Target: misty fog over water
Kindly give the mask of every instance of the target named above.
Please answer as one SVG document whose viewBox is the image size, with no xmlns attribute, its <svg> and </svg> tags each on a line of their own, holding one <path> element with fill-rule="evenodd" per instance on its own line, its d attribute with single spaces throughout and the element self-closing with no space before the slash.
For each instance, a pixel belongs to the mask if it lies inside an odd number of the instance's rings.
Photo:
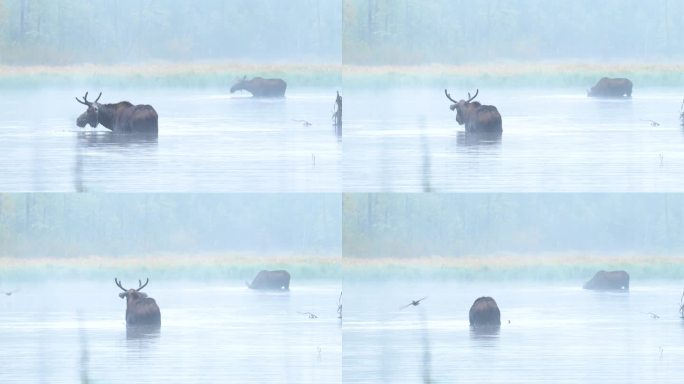
<svg viewBox="0 0 684 384">
<path fill-rule="evenodd" d="M 676 0 L 545 1 L 541 0 L 0 0 L 0 383 L 236 382 L 241 383 L 681 383 L 684 333 L 684 194 L 684 2 Z M 476 317 L 483 308 L 500 314 L 501 326 L 479 327 Z M 482 135 L 482 130 L 496 130 L 499 112 L 503 133 Z"/>
</svg>

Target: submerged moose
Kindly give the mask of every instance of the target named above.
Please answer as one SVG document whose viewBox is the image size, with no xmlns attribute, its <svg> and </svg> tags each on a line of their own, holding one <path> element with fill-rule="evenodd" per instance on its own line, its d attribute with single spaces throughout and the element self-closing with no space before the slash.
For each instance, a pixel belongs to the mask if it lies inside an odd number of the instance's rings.
<svg viewBox="0 0 684 384">
<path fill-rule="evenodd" d="M 592 97 L 615 98 L 630 98 L 632 93 L 633 84 L 629 79 L 623 78 L 614 78 L 602 77 L 597 83 L 597 84 L 587 91 L 587 96 Z"/>
<path fill-rule="evenodd" d="M 248 288 L 260 290 L 289 290 L 290 278 L 290 274 L 284 270 L 273 270 L 275 271 L 261 270 L 253 280 L 251 284 L 249 282 L 245 282 Z"/>
<path fill-rule="evenodd" d="M 100 124 L 115 133 L 123 133 L 158 134 L 158 117 L 157 113 L 153 107 L 149 105 L 134 105 L 127 101 L 123 101 L 115 104 L 102 104 L 98 103 L 102 93 L 99 94 L 95 101 L 87 101 L 88 93 L 87 91 L 81 101 L 76 96 L 76 101 L 88 107 L 86 111 L 77 118 L 77 125 L 82 128 L 88 125 L 95 128 Z"/>
<path fill-rule="evenodd" d="M 479 297 L 472 305 L 469 312 L 469 322 L 471 327 L 478 328 L 498 327 L 501 325 L 500 316 L 500 311 L 495 300 L 491 297 Z"/>
<path fill-rule="evenodd" d="M 139 287 L 135 289 L 127 289 L 123 287 L 120 281 L 116 278 L 114 280 L 117 286 L 124 292 L 119 294 L 122 299 L 126 297 L 126 323 L 128 327 L 159 327 L 161 324 L 161 319 L 160 310 L 155 300 L 147 296 L 147 294 L 140 292 L 149 282 L 149 277 L 144 284 L 139 280 Z"/>
<path fill-rule="evenodd" d="M 583 289 L 594 290 L 601 290 L 605 291 L 609 290 L 616 291 L 628 291 L 630 278 L 629 274 L 625 270 L 611 271 L 605 271 L 601 270 L 596 273 L 591 280 L 590 280 L 583 285 Z"/>
<path fill-rule="evenodd" d="M 459 125 L 465 125 L 466 133 L 477 133 L 502 134 L 502 119 L 500 114 L 496 107 L 491 105 L 483 105 L 476 101 L 472 101 L 479 95 L 479 88 L 472 97 L 468 92 L 468 99 L 457 101 L 452 98 L 446 89 L 444 91 L 447 99 L 454 103 L 449 108 L 457 111 L 456 120 Z"/>
</svg>

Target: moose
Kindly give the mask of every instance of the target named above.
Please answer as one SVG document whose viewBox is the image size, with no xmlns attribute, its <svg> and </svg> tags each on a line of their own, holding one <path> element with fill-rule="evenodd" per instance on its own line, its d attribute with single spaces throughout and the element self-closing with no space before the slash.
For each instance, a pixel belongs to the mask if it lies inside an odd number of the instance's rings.
<svg viewBox="0 0 684 384">
<path fill-rule="evenodd" d="M 633 84 L 629 79 L 623 78 L 614 78 L 602 77 L 592 88 L 587 91 L 587 96 L 591 97 L 614 98 L 630 98 L 632 93 Z"/>
<path fill-rule="evenodd" d="M 261 270 L 253 280 L 251 284 L 249 282 L 245 282 L 248 288 L 260 290 L 282 290 L 286 291 L 289 290 L 290 274 L 284 270 L 277 270 L 271 271 L 265 270 Z"/>
<path fill-rule="evenodd" d="M 475 300 L 470 309 L 469 314 L 469 318 L 470 326 L 475 328 L 480 327 L 498 327 L 501 325 L 500 316 L 500 311 L 495 300 L 491 297 L 480 297 Z"/>
<path fill-rule="evenodd" d="M 245 75 L 244 77 L 231 87 L 230 92 L 233 93 L 240 90 L 245 90 L 251 93 L 253 97 L 262 98 L 275 98 L 284 97 L 285 92 L 288 84 L 282 79 L 265 79 L 260 77 L 256 77 L 248 81 Z"/>
<path fill-rule="evenodd" d="M 127 101 L 123 101 L 115 104 L 100 104 L 98 102 L 103 93 L 101 91 L 96 100 L 92 102 L 87 100 L 88 92 L 86 92 L 83 100 L 75 99 L 81 104 L 87 106 L 87 110 L 77 118 L 77 126 L 83 128 L 88 124 L 95 129 L 100 124 L 115 133 L 129 133 L 152 134 L 156 135 L 158 132 L 158 117 L 157 113 L 153 107 L 149 105 L 134 105 Z"/>
<path fill-rule="evenodd" d="M 465 125 L 466 133 L 487 133 L 500 134 L 502 131 L 502 119 L 500 114 L 496 107 L 491 105 L 483 105 L 478 102 L 472 102 L 479 95 L 479 88 L 472 97 L 468 92 L 468 100 L 463 100 L 457 101 L 452 98 L 445 88 L 445 96 L 453 103 L 449 109 L 457 111 L 456 120 L 459 125 Z"/>
<path fill-rule="evenodd" d="M 114 280 L 116 284 L 124 293 L 119 293 L 119 298 L 127 298 L 126 317 L 125 315 L 127 327 L 143 326 L 152 327 L 159 327 L 161 324 L 161 319 L 160 310 L 155 300 L 147 296 L 147 294 L 140 292 L 149 282 L 149 277 L 144 284 L 139 280 L 139 287 L 135 289 L 125 289 L 116 277 Z"/>
<path fill-rule="evenodd" d="M 590 280 L 583 285 L 583 289 L 591 290 L 610 291 L 629 291 L 629 275 L 625 270 L 611 271 L 605 271 L 601 270 L 596 273 L 591 280 Z"/>
</svg>

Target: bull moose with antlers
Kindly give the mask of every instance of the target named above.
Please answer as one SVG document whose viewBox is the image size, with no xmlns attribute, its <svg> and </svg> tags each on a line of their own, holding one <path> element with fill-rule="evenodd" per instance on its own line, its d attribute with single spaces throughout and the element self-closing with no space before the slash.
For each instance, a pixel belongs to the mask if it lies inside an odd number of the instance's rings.
<svg viewBox="0 0 684 384">
<path fill-rule="evenodd" d="M 119 280 L 115 278 L 116 285 L 125 292 L 119 294 L 120 298 L 127 298 L 126 317 L 126 322 L 127 326 L 152 326 L 159 327 L 161 323 L 161 319 L 160 310 L 155 300 L 147 296 L 147 294 L 140 292 L 149 282 L 149 277 L 144 284 L 139 280 L 139 287 L 136 289 L 125 289 Z"/>
<path fill-rule="evenodd" d="M 87 100 L 88 92 L 86 92 L 83 100 L 75 99 L 80 103 L 88 107 L 86 111 L 77 118 L 77 125 L 82 128 L 88 124 L 94 128 L 100 124 L 115 133 L 134 133 L 157 134 L 158 130 L 158 117 L 157 113 L 153 107 L 149 105 L 134 105 L 127 101 L 123 101 L 115 104 L 102 104 L 97 103 L 102 95 L 101 91 L 96 100 L 92 102 Z"/>
<path fill-rule="evenodd" d="M 457 111 L 456 120 L 459 125 L 465 125 L 466 132 L 483 133 L 496 133 L 500 134 L 502 131 L 502 121 L 501 116 L 496 107 L 491 105 L 483 105 L 478 102 L 473 101 L 479 93 L 479 88 L 472 97 L 468 92 L 468 99 L 457 101 L 452 98 L 445 88 L 445 95 L 453 103 L 449 109 Z"/>
</svg>

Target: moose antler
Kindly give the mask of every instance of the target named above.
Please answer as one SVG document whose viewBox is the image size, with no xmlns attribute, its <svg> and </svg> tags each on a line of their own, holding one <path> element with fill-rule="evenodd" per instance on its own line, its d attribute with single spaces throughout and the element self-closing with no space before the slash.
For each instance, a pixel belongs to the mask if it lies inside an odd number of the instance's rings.
<svg viewBox="0 0 684 384">
<path fill-rule="evenodd" d="M 447 89 L 444 90 L 444 91 L 447 98 L 451 101 L 456 104 L 458 104 L 458 102 L 452 98 L 448 92 L 447 93 Z"/>
<path fill-rule="evenodd" d="M 147 278 L 145 283 L 143 284 L 142 284 L 140 279 L 139 281 L 139 288 L 136 289 L 136 291 L 139 291 L 145 287 L 149 282 L 149 278 Z"/>
<path fill-rule="evenodd" d="M 468 95 L 469 99 L 465 102 L 468 103 L 475 99 L 477 96 L 479 92 L 479 89 L 477 89 L 475 95 L 474 95 L 471 97 L 469 92 Z"/>
<path fill-rule="evenodd" d="M 118 278 L 116 278 L 114 279 L 117 286 L 125 292 L 127 292 L 127 290 L 122 286 L 121 282 L 116 279 Z"/>
<path fill-rule="evenodd" d="M 79 100 L 77 96 L 76 99 L 76 101 L 82 104 L 90 107 L 93 103 L 97 103 L 99 100 L 102 94 L 102 92 L 100 92 L 100 93 L 94 102 L 90 102 L 87 100 L 88 92 L 86 92 L 83 98 L 83 101 Z"/>
</svg>

